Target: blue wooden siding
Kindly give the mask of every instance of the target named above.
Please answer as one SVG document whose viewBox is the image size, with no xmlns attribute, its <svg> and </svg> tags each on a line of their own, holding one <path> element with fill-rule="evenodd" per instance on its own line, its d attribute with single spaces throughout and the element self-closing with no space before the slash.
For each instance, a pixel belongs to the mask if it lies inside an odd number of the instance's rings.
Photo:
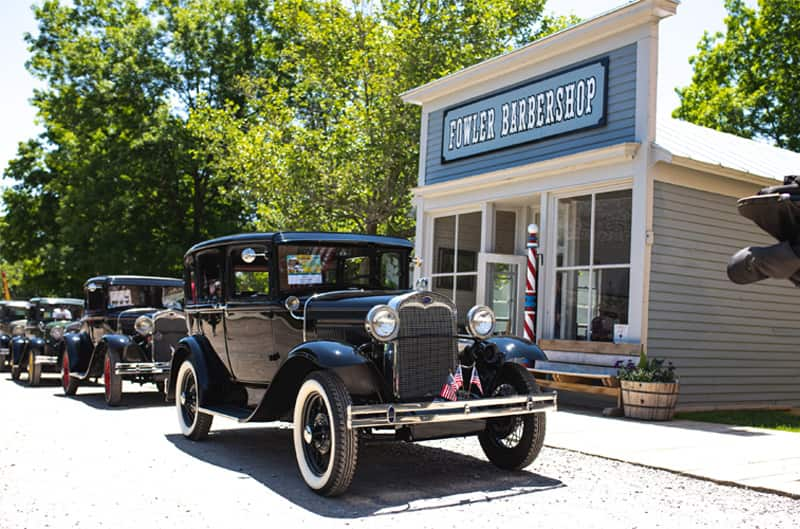
<svg viewBox="0 0 800 529">
<path fill-rule="evenodd" d="M 433 112 L 429 115 L 428 124 L 425 183 L 432 184 L 526 164 L 597 148 L 635 140 L 636 60 L 636 43 L 587 60 L 586 62 L 609 56 L 607 124 L 601 127 L 481 155 L 470 158 L 442 164 L 441 155 L 442 130 L 444 109 Z M 572 68 L 570 64 L 563 69 Z"/>
</svg>

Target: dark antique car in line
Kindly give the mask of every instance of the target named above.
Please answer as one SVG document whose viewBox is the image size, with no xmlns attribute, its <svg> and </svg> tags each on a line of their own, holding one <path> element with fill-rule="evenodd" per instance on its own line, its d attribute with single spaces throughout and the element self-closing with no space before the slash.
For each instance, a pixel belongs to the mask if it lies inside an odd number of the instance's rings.
<svg viewBox="0 0 800 529">
<path fill-rule="evenodd" d="M 83 301 L 74 298 L 37 297 L 31 299 L 25 324 L 25 334 L 14 336 L 10 344 L 12 364 L 11 369 L 12 379 L 18 380 L 23 371 L 27 370 L 27 383 L 31 386 L 39 385 L 42 372 L 59 372 L 64 348 L 64 336 L 66 332 L 77 329 L 83 310 Z"/>
<path fill-rule="evenodd" d="M 17 300 L 0 300 L 0 371 L 4 371 L 11 367 L 10 349 L 10 345 L 14 336 L 19 335 L 24 335 L 27 315 L 30 308 L 30 302 Z"/>
<path fill-rule="evenodd" d="M 179 339 L 187 334 L 186 320 L 182 311 L 183 283 L 182 279 L 158 277 L 110 275 L 91 278 L 84 285 L 86 311 L 79 330 L 66 336 L 66 352 L 61 365 L 62 387 L 66 395 L 74 395 L 82 380 L 103 377 L 106 403 L 111 406 L 117 406 L 122 400 L 122 379 L 141 383 L 154 383 L 163 394 L 173 351 Z"/>
<path fill-rule="evenodd" d="M 489 459 L 500 468 L 516 470 L 531 464 L 542 447 L 545 433 L 545 411 L 555 409 L 555 395 L 541 394 L 526 367 L 542 356 L 538 347 L 521 338 L 493 336 L 495 321 L 491 309 L 476 305 L 463 319 L 468 333 L 459 336 L 457 307 L 449 298 L 426 290 L 408 290 L 411 244 L 404 239 L 334 233 L 280 233 L 237 234 L 196 244 L 185 255 L 186 311 L 191 335 L 181 340 L 173 356 L 168 396 L 175 398 L 179 425 L 185 437 L 199 441 L 207 436 L 215 414 L 242 422 L 293 421 L 293 442 L 299 471 L 306 484 L 318 494 L 334 496 L 348 489 L 355 471 L 361 437 L 408 441 L 475 435 Z"/>
</svg>

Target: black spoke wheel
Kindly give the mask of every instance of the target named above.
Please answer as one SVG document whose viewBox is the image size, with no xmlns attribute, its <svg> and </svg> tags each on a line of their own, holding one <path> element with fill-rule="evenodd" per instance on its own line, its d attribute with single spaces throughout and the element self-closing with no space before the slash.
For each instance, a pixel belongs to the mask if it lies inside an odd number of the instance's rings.
<svg viewBox="0 0 800 529">
<path fill-rule="evenodd" d="M 348 428 L 346 422 L 347 409 L 352 402 L 348 391 L 341 379 L 333 373 L 318 371 L 309 375 L 303 383 L 297 395 L 294 412 L 294 429 L 293 436 L 295 452 L 299 470 L 306 484 L 317 493 L 328 496 L 338 495 L 346 491 L 352 481 L 357 466 L 358 446 L 358 436 L 356 431 Z"/>
<path fill-rule="evenodd" d="M 200 401 L 200 391 L 194 366 L 187 360 L 181 364 L 176 381 L 176 390 L 175 399 L 178 418 L 183 435 L 188 438 L 197 441 L 205 439 L 208 435 L 213 420 L 213 416 L 199 410 Z"/>
<path fill-rule="evenodd" d="M 546 426 L 546 418 L 544 413 L 529 414 L 497 418 L 488 420 L 485 430 L 479 434 L 479 441 L 486 455 L 492 463 L 501 468 L 511 470 L 519 470 L 531 464 L 539 454 L 544 442 Z M 539 394 L 539 390 L 534 378 L 525 368 L 515 363 L 506 363 L 502 368 L 491 390 L 491 395 L 498 397 L 517 395 Z"/>
</svg>

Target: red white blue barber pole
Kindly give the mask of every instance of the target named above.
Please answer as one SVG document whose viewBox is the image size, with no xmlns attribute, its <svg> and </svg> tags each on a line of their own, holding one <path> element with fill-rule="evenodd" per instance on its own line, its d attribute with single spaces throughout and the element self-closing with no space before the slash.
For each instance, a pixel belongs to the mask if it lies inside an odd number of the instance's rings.
<svg viewBox="0 0 800 529">
<path fill-rule="evenodd" d="M 535 223 L 528 226 L 528 243 L 527 241 L 528 255 L 526 289 L 524 312 L 525 317 L 524 326 L 524 337 L 532 342 L 536 341 L 537 280 L 538 238 L 538 227 Z"/>
</svg>

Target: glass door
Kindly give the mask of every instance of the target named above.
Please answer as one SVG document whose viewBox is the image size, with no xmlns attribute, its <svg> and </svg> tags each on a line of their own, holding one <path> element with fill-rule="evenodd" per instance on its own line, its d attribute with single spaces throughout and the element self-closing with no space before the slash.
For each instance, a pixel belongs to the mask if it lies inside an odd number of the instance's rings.
<svg viewBox="0 0 800 529">
<path fill-rule="evenodd" d="M 480 269 L 485 277 L 479 282 L 482 287 L 478 293 L 479 302 L 491 308 L 495 313 L 497 320 L 496 333 L 503 335 L 521 335 L 522 330 L 523 312 L 522 301 L 524 297 L 524 272 L 526 268 L 526 258 L 522 256 L 497 254 L 481 254 Z"/>
</svg>

